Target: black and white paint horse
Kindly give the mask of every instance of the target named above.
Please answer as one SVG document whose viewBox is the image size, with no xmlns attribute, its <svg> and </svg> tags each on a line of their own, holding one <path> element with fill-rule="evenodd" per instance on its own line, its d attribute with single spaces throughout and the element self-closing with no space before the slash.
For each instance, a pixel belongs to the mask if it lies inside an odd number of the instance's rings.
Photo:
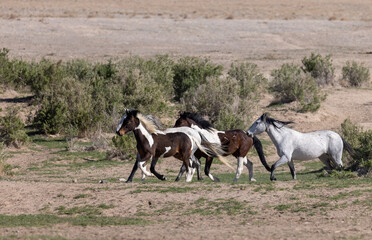
<svg viewBox="0 0 372 240">
<path fill-rule="evenodd" d="M 215 145 L 204 142 L 203 143 L 209 147 L 207 148 L 201 145 L 202 140 L 199 133 L 189 128 L 185 127 L 181 129 L 167 129 L 163 131 L 157 129 L 155 124 L 149 119 L 136 110 L 126 110 L 126 111 L 119 124 L 116 131 L 117 135 L 124 135 L 133 130 L 137 143 L 137 150 L 138 152 L 136 161 L 137 167 L 133 167 L 132 172 L 127 182 L 131 181 L 138 166 L 146 176 L 151 176 L 152 172 L 158 179 L 165 180 L 165 176 L 158 173 L 155 169 L 155 165 L 160 157 L 168 157 L 173 156 L 182 161 L 185 166 L 186 172 L 186 181 L 190 182 L 194 173 L 193 165 L 198 164 L 197 158 L 195 160 L 194 154 L 197 149 L 207 154 L 207 150 L 217 153 L 221 150 L 215 148 Z M 150 174 L 145 168 L 144 163 L 151 160 Z M 222 156 L 220 159 L 223 161 Z"/>
<path fill-rule="evenodd" d="M 353 154 L 353 150 L 349 144 L 337 133 L 329 130 L 311 132 L 307 133 L 301 133 L 285 126 L 294 122 L 287 122 L 276 120 L 269 117 L 266 113 L 257 119 L 249 129 L 247 133 L 252 136 L 259 134 L 266 131 L 272 141 L 276 147 L 280 159 L 273 164 L 271 168 L 271 173 L 270 180 L 276 180 L 274 172 L 277 167 L 283 164 L 287 163 L 290 169 L 293 179 L 296 179 L 296 175 L 293 160 L 310 160 L 318 158 L 325 164 L 327 168 L 343 168 L 342 157 L 343 149 L 347 150 L 350 154 Z"/>
</svg>

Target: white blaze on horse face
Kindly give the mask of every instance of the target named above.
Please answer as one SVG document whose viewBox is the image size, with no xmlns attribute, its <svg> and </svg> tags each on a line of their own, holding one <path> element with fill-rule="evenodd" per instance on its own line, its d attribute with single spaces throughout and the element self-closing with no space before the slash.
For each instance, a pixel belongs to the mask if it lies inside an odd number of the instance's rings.
<svg viewBox="0 0 372 240">
<path fill-rule="evenodd" d="M 141 132 L 145 137 L 148 141 L 151 148 L 154 143 L 153 137 L 151 135 L 143 126 L 140 122 L 139 125 L 134 129 L 138 130 L 142 131 Z"/>
<path fill-rule="evenodd" d="M 127 116 L 127 114 L 124 114 L 120 121 L 120 122 L 117 127 L 116 130 L 117 133 L 121 128 L 123 123 Z"/>
</svg>

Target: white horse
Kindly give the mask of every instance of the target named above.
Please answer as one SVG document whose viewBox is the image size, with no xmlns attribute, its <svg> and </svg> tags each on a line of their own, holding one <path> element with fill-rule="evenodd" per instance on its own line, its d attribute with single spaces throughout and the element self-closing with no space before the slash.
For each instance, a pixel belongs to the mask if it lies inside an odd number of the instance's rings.
<svg viewBox="0 0 372 240">
<path fill-rule="evenodd" d="M 249 136 L 256 135 L 266 131 L 277 149 L 277 153 L 281 158 L 273 164 L 271 168 L 270 180 L 277 180 L 274 176 L 274 172 L 277 167 L 283 164 L 287 163 L 290 169 L 293 179 L 296 179 L 296 175 L 294 167 L 293 160 L 309 160 L 318 158 L 330 169 L 338 167 L 343 168 L 342 157 L 343 148 L 353 155 L 353 150 L 349 144 L 337 133 L 329 130 L 304 133 L 302 133 L 284 126 L 294 122 L 284 122 L 268 117 L 266 113 L 254 122 L 247 132 Z"/>
</svg>

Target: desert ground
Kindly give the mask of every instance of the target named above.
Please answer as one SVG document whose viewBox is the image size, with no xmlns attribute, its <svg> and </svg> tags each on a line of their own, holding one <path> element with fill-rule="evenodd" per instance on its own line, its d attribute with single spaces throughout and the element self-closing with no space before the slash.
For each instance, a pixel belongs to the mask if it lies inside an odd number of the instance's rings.
<svg viewBox="0 0 372 240">
<path fill-rule="evenodd" d="M 298 173 L 297 180 L 292 180 L 287 166 L 278 168 L 278 182 L 269 182 L 269 176 L 252 150 L 248 156 L 254 163 L 257 182 L 249 182 L 246 168 L 238 183 L 232 183 L 234 173 L 223 165 L 214 163 L 211 171 L 222 179 L 221 183 L 213 183 L 206 176 L 202 182 L 194 178 L 192 183 L 173 182 L 181 163 L 171 158 L 162 160 L 157 167 L 158 171 L 166 174 L 168 180 L 164 182 L 151 178 L 142 182 L 138 172 L 133 183 L 127 184 L 118 179 L 128 177 L 134 161 L 101 161 L 106 155 L 101 152 L 66 152 L 67 143 L 58 136 L 33 136 L 33 143 L 20 149 L 7 149 L 9 156 L 7 163 L 15 167 L 12 176 L 0 177 L 0 239 L 254 239 L 372 239 L 372 178 L 337 179 L 320 177 L 322 165 L 319 160 L 294 163 Z M 134 55 L 149 57 L 159 54 L 167 54 L 175 58 L 183 56 L 205 56 L 227 67 L 234 61 L 249 61 L 257 64 L 266 77 L 270 78 L 270 72 L 284 63 L 298 63 L 313 52 L 332 56 L 337 81 L 341 78 L 341 68 L 348 61 L 362 62 L 372 73 L 372 0 L 332 0 L 328 1 L 308 0 L 283 0 L 279 1 L 253 0 L 148 1 L 92 0 L 1 0 L 0 5 L 0 48 L 10 49 L 10 56 L 30 60 L 45 58 L 60 61 L 82 58 L 94 61 L 101 61 Z M 254 111 L 257 118 L 265 111 L 282 120 L 294 121 L 293 128 L 303 132 L 328 129 L 337 131 L 344 120 L 349 118 L 367 130 L 372 128 L 372 88 L 347 88 L 337 84 L 326 88 L 327 99 L 316 113 L 297 113 L 288 105 L 273 108 L 267 107 L 273 99 L 271 95 L 265 94 Z M 0 95 L 0 109 L 15 105 L 22 106 L 26 111 L 32 111 L 27 102 L 13 100 L 24 98 L 28 94 L 5 89 Z M 263 140 L 268 162 L 272 165 L 277 159 L 276 150 L 265 133 L 259 137 Z M 20 223 L 12 223 L 21 216 L 26 219 Z M 54 216 L 59 222 L 47 217 Z M 232 165 L 235 159 L 229 158 Z"/>
</svg>

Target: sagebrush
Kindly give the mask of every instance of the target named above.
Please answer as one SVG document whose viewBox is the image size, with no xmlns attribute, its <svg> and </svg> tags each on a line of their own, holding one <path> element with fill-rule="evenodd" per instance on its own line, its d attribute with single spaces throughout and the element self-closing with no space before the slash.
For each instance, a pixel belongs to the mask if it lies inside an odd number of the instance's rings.
<svg viewBox="0 0 372 240">
<path fill-rule="evenodd" d="M 283 64 L 280 69 L 276 69 L 272 71 L 271 75 L 273 78 L 269 85 L 269 89 L 273 92 L 278 102 L 285 103 L 296 101 L 302 106 L 297 110 L 306 112 L 309 111 L 316 111 L 320 106 L 321 101 L 325 100 L 325 95 L 322 94 L 317 86 L 315 79 L 308 74 L 303 72 L 299 66 L 292 64 Z"/>
<path fill-rule="evenodd" d="M 370 77 L 369 69 L 365 67 L 364 67 L 363 63 L 358 64 L 357 62 L 353 61 L 350 63 L 348 60 L 346 64 L 342 69 L 342 76 L 343 80 L 347 81 L 350 86 L 356 87 L 360 87 L 364 84 L 369 85 Z"/>
<path fill-rule="evenodd" d="M 28 142 L 29 142 L 29 138 L 27 134 L 26 135 L 25 125 L 18 115 L 19 113 L 19 109 L 17 108 L 8 108 L 7 111 L 6 115 L 4 117 L 0 117 L 0 143 L 3 143 L 8 146 L 13 146 L 18 148 L 22 145 Z"/>
<path fill-rule="evenodd" d="M 349 119 L 346 119 L 341 125 L 341 133 L 343 137 L 346 141 L 350 143 L 355 152 L 353 155 L 348 158 L 344 158 L 347 164 L 352 170 L 357 171 L 364 173 L 370 172 L 372 169 L 372 130 L 365 131 L 359 126 L 354 123 Z"/>
<path fill-rule="evenodd" d="M 311 55 L 309 58 L 305 57 L 301 60 L 304 66 L 303 70 L 306 72 L 310 73 L 311 76 L 315 79 L 318 86 L 322 86 L 332 84 L 334 83 L 334 69 L 330 54 L 329 56 L 328 54 L 327 56 L 323 58 L 320 54 L 311 53 Z"/>
</svg>

